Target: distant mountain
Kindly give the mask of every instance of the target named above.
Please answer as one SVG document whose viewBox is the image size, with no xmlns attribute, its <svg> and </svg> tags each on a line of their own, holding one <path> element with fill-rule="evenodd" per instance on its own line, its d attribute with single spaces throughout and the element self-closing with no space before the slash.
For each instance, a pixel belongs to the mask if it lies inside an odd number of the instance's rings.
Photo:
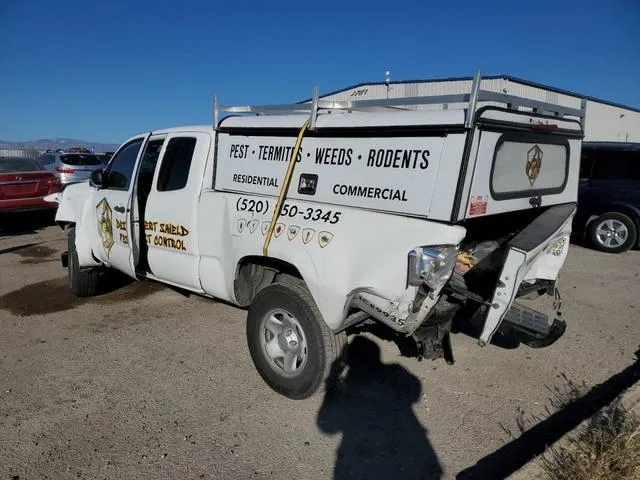
<svg viewBox="0 0 640 480">
<path fill-rule="evenodd" d="M 88 150 L 94 149 L 95 152 L 115 151 L 119 145 L 115 144 L 109 144 L 97 142 L 92 142 L 81 140 L 65 138 L 58 138 L 54 139 L 43 139 L 31 141 L 19 142 L 15 142 L 0 140 L 0 148 L 19 149 L 33 149 L 41 151 L 49 149 L 64 149 L 76 146 L 80 146 L 90 149 Z"/>
</svg>

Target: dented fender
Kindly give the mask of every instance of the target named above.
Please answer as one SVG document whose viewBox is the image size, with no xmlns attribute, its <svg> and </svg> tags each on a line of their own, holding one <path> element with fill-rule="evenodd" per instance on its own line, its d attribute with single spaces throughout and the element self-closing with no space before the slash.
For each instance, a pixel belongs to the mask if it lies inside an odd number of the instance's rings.
<svg viewBox="0 0 640 480">
<path fill-rule="evenodd" d="M 68 186 L 64 191 L 58 193 L 54 201 L 58 201 L 58 207 L 55 218 L 55 221 L 61 224 L 74 224 L 75 228 L 76 250 L 80 267 L 93 267 L 101 264 L 94 257 L 92 253 L 92 242 L 95 236 L 95 231 L 96 227 L 94 210 L 91 201 L 93 197 L 94 187 L 91 187 L 88 182 L 84 182 Z"/>
<path fill-rule="evenodd" d="M 399 215 L 385 215 L 383 223 L 379 212 L 346 207 L 319 208 L 316 202 L 291 201 L 299 213 L 309 210 L 340 214 L 334 218 L 305 219 L 303 215 L 281 215 L 278 224 L 281 230 L 275 231 L 268 248 L 268 256 L 294 266 L 305 282 L 327 326 L 334 331 L 342 329 L 353 302 L 359 302 L 359 307 L 397 330 L 408 331 L 415 319 L 411 315 L 418 288 L 407 284 L 409 253 L 418 247 L 433 245 L 459 245 L 467 233 L 464 227 Z M 207 218 L 219 218 L 221 222 L 229 222 L 228 226 L 217 228 L 212 226 L 211 233 L 228 230 L 234 258 L 238 261 L 244 257 L 261 256 L 266 236 L 259 229 L 270 224 L 274 203 L 260 212 L 247 212 L 235 207 L 245 195 L 211 193 L 206 195 L 201 208 L 207 212 Z M 218 245 L 215 252 L 212 247 L 204 247 L 204 256 L 223 258 L 230 254 L 221 247 L 222 242 L 210 242 L 209 232 L 201 232 L 207 240 L 203 245 Z M 236 273 L 236 262 L 226 274 L 232 283 Z M 227 204 L 222 207 L 215 200 L 218 195 L 227 197 Z M 227 209 L 227 214 L 214 214 L 216 207 Z M 249 223 L 254 223 L 253 231 L 250 230 Z M 231 282 L 226 289 L 233 291 Z"/>
</svg>

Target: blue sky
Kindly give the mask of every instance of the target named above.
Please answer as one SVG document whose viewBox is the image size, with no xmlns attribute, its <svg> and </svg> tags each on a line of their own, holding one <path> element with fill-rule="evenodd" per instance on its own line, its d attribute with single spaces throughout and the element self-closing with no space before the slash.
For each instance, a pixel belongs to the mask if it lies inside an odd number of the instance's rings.
<svg viewBox="0 0 640 480">
<path fill-rule="evenodd" d="M 322 93 L 367 81 L 383 81 L 386 68 L 396 80 L 472 75 L 479 67 L 485 75 L 507 74 L 640 108 L 640 4 L 639 0 L 584 1 L 407 1 L 297 2 L 223 1 L 104 1 L 0 1 L 0 139 L 16 141 L 60 137 L 117 143 L 138 132 L 174 125 L 211 122 L 212 94 L 217 91 L 225 104 L 291 102 L 310 97 L 313 84 L 319 84 Z"/>
</svg>

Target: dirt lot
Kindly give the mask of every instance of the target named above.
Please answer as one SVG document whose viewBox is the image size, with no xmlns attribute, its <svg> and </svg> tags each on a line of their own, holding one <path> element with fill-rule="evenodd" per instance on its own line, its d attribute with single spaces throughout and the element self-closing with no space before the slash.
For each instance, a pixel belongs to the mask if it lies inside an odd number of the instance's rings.
<svg viewBox="0 0 640 480">
<path fill-rule="evenodd" d="M 0 232 L 0 479 L 63 478 L 214 478 L 219 479 L 282 478 L 310 479 L 383 478 L 491 477 L 486 471 L 511 473 L 522 466 L 520 460 L 536 448 L 535 440 L 518 441 L 522 429 L 543 426 L 542 437 L 552 440 L 560 428 L 546 420 L 557 409 L 552 403 L 556 390 L 601 384 L 633 363 L 640 341 L 640 251 L 610 256 L 573 245 L 561 279 L 567 334 L 548 349 L 478 347 L 474 340 L 460 333 L 453 337 L 456 365 L 403 358 L 394 343 L 361 339 L 352 348 L 367 364 L 355 361 L 341 391 L 327 398 L 322 394 L 299 403 L 278 396 L 265 386 L 251 364 L 244 337 L 245 311 L 193 296 L 188 298 L 159 284 L 132 284 L 88 301 L 70 297 L 59 257 L 67 242 L 57 226 L 17 233 Z"/>
</svg>

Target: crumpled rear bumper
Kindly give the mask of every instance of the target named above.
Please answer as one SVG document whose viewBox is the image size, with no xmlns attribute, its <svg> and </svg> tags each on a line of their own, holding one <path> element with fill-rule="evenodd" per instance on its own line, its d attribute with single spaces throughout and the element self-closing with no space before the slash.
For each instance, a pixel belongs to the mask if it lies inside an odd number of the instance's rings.
<svg viewBox="0 0 640 480">
<path fill-rule="evenodd" d="M 554 342 L 563 334 L 566 326 L 561 320 L 548 325 L 548 330 L 540 328 L 538 330 L 530 328 L 535 324 L 542 328 L 542 313 L 514 304 L 522 283 L 533 282 L 537 279 L 556 280 L 568 252 L 572 221 L 576 211 L 576 203 L 552 206 L 539 216 L 508 243 L 508 251 L 486 315 L 483 328 L 479 338 L 479 345 L 484 346 L 490 342 L 492 337 L 501 327 L 504 321 L 506 330 L 511 330 L 526 339 L 525 333 L 537 332 L 538 337 L 534 336 L 527 340 L 533 345 L 545 346 Z"/>
</svg>

